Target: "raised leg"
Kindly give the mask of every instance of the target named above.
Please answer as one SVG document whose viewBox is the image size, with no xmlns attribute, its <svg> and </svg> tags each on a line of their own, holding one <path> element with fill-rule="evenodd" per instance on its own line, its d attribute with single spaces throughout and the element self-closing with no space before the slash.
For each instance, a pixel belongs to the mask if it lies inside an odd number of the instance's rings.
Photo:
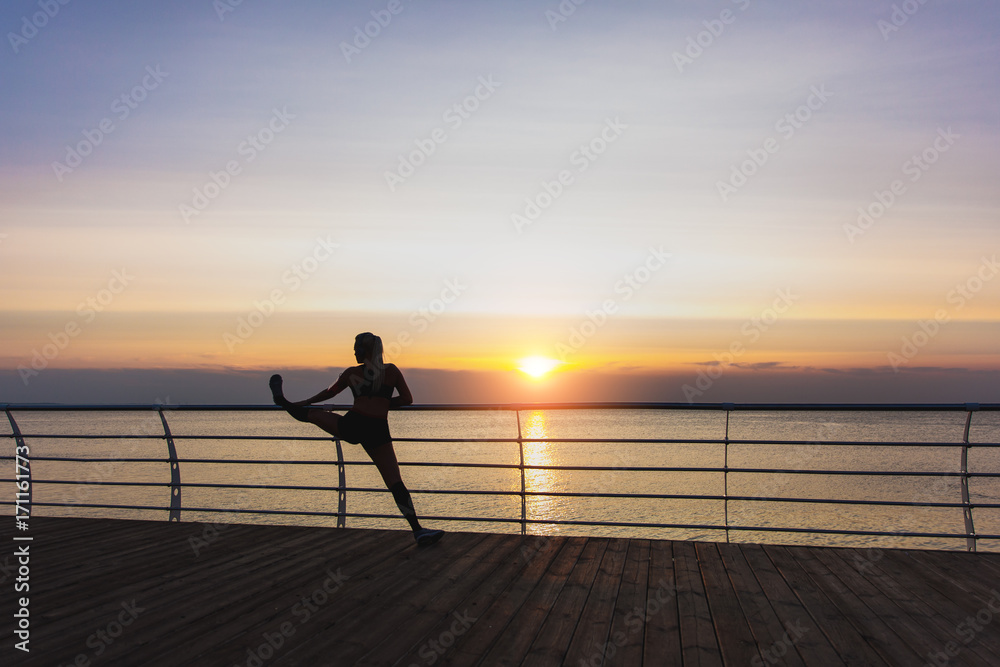
<svg viewBox="0 0 1000 667">
<path fill-rule="evenodd" d="M 282 386 L 283 381 L 280 375 L 274 373 L 269 380 L 269 387 L 271 391 L 273 400 L 275 404 L 282 407 L 294 418 L 300 421 L 307 422 L 311 421 L 309 415 L 311 409 L 299 406 L 291 406 L 289 401 L 284 397 Z"/>
<path fill-rule="evenodd" d="M 306 418 L 302 421 L 307 421 L 314 424 L 335 437 L 340 438 L 339 425 L 340 416 L 334 413 L 318 408 L 308 408 Z"/>
</svg>

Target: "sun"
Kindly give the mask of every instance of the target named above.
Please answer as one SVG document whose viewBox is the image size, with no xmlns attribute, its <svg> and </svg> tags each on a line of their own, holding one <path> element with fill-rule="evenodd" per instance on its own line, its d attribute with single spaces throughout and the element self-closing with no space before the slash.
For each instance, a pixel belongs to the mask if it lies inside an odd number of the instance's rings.
<svg viewBox="0 0 1000 667">
<path fill-rule="evenodd" d="M 542 356 L 533 356 L 524 358 L 518 361 L 518 369 L 532 377 L 539 378 L 547 374 L 554 369 L 562 364 L 562 362 Z"/>
</svg>

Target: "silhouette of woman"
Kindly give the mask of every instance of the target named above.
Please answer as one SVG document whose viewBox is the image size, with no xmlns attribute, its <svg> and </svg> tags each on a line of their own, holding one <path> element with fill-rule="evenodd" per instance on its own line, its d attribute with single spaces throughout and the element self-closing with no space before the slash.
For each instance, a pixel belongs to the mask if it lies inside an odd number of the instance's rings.
<svg viewBox="0 0 1000 667">
<path fill-rule="evenodd" d="M 283 394 L 281 375 L 274 374 L 269 381 L 274 403 L 282 407 L 296 420 L 312 423 L 338 438 L 354 444 L 361 444 L 376 466 L 399 509 L 410 525 L 418 545 L 423 546 L 435 543 L 442 537 L 444 531 L 422 528 L 415 512 L 409 492 L 402 481 L 388 426 L 387 415 L 389 408 L 412 404 L 412 396 L 399 369 L 393 364 L 384 364 L 382 341 L 378 336 L 365 331 L 356 337 L 354 348 L 355 356 L 360 365 L 346 369 L 333 385 L 308 399 L 296 402 L 288 401 Z M 354 406 L 343 416 L 318 408 L 305 407 L 331 398 L 349 387 L 354 395 Z M 392 396 L 394 390 L 398 391 L 398 396 Z"/>
</svg>

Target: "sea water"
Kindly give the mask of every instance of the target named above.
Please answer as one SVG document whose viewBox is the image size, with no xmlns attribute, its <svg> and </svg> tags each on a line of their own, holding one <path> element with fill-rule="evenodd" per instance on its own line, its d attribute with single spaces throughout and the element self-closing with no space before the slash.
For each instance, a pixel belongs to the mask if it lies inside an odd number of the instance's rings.
<svg viewBox="0 0 1000 667">
<path fill-rule="evenodd" d="M 703 410 L 582 409 L 544 410 L 392 411 L 389 418 L 402 473 L 425 524 L 450 530 L 520 532 L 522 511 L 529 533 L 617 536 L 696 540 L 959 549 L 967 548 L 965 538 L 830 535 L 825 533 L 747 531 L 739 527 L 767 527 L 965 534 L 963 508 L 858 505 L 783 501 L 779 499 L 872 500 L 900 502 L 961 502 L 961 478 L 901 475 L 906 472 L 960 472 L 965 412 L 736 411 L 729 413 Z M 194 524 L 261 523 L 336 526 L 338 476 L 336 443 L 313 425 L 303 424 L 278 411 L 192 411 L 164 409 L 180 463 L 182 521 Z M 29 447 L 33 482 L 33 514 L 167 520 L 167 510 L 95 507 L 89 505 L 170 506 L 170 470 L 163 424 L 156 410 L 107 412 L 13 411 Z M 347 516 L 347 527 L 406 529 L 380 477 L 361 447 L 342 442 L 348 514 L 380 514 L 388 518 Z M 976 446 L 1000 442 L 1000 412 L 975 412 L 969 430 L 968 470 L 973 473 L 1000 473 L 1000 448 Z M 1000 503 L 1000 478 L 971 477 L 968 488 L 972 503 Z M 975 508 L 972 516 L 977 534 L 1000 534 L 1000 509 Z M 577 525 L 560 521 L 674 524 L 682 527 Z M 14 454 L 10 425 L 3 420 L 4 456 Z M 14 500 L 13 474 L 1 484 L 3 500 Z M 1000 540 L 981 539 L 979 550 L 1000 550 Z M 808 474 L 784 472 L 736 472 L 732 469 L 813 471 Z M 731 498 L 642 498 L 645 494 Z M 254 489 L 211 486 L 242 484 L 283 488 Z M 523 441 L 524 476 L 520 469 L 519 430 Z M 778 499 L 767 501 L 736 500 L 743 495 Z M 938 446 L 888 445 L 883 443 L 942 443 Z M 611 494 L 615 497 L 557 495 L 567 493 Z M 799 445 L 768 444 L 777 441 L 807 441 Z M 223 439 L 219 436 L 253 436 L 260 439 Z M 279 511 L 287 514 L 257 514 L 246 510 Z M 616 468 L 620 470 L 584 470 L 580 467 Z M 620 468 L 657 468 L 670 470 L 624 470 Z M 49 457 L 81 459 L 49 462 Z"/>
</svg>

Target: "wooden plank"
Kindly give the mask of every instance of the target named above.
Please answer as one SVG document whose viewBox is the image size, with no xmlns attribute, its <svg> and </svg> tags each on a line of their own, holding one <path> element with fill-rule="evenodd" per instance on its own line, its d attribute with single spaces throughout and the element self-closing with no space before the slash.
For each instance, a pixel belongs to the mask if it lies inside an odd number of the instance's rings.
<svg viewBox="0 0 1000 667">
<path fill-rule="evenodd" d="M 608 544 L 607 540 L 588 539 L 567 581 L 530 647 L 523 664 L 536 666 L 562 664 L 573 633 L 578 623 L 580 611 L 584 605 L 597 573 Z"/>
<path fill-rule="evenodd" d="M 893 559 L 901 566 L 910 570 L 914 575 L 925 578 L 928 584 L 946 594 L 955 592 L 959 593 L 959 602 L 964 605 L 969 604 L 976 608 L 980 606 L 979 602 L 990 598 L 990 590 L 994 587 L 992 581 L 980 581 L 983 575 L 982 571 L 974 567 L 968 567 L 973 563 L 964 563 L 957 559 L 938 559 L 939 554 L 926 554 L 914 551 L 901 551 L 897 552 L 885 552 L 885 557 Z"/>
<path fill-rule="evenodd" d="M 808 632 L 803 627 L 792 624 L 786 627 L 772 608 L 767 596 L 743 555 L 741 547 L 735 544 L 719 544 L 718 547 L 722 561 L 733 587 L 735 594 L 759 651 L 762 652 L 761 660 L 766 664 L 772 656 L 780 659 L 783 664 L 804 667 L 805 663 L 795 647 L 795 643 Z M 826 658 L 833 658 L 831 665 L 841 661 L 831 649 Z"/>
<path fill-rule="evenodd" d="M 724 565 L 717 544 L 703 542 L 695 545 L 705 587 L 707 600 L 722 659 L 725 664 L 738 665 L 754 664 L 761 656 L 743 611 Z"/>
<path fill-rule="evenodd" d="M 352 543 L 349 549 L 338 554 L 346 560 L 329 560 L 325 549 L 307 549 L 310 553 L 269 563 L 266 569 L 260 569 L 256 563 L 234 569 L 235 579 L 226 578 L 226 584 L 218 590 L 219 598 L 211 597 L 209 603 L 200 605 L 196 610 L 187 609 L 181 600 L 171 608 L 185 610 L 184 617 L 174 617 L 160 623 L 161 633 L 146 649 L 153 655 L 162 656 L 151 663 L 168 665 L 181 654 L 187 657 L 191 663 L 213 664 L 217 656 L 224 656 L 223 663 L 241 658 L 245 663 L 247 648 L 256 648 L 265 641 L 264 633 L 274 634 L 278 625 L 288 620 L 298 633 L 300 622 L 315 618 L 314 608 L 324 606 L 344 590 L 338 586 L 357 581 L 372 562 L 370 556 L 374 553 L 392 553 L 392 533 L 376 533 L 373 540 L 354 545 L 355 540 L 342 537 L 343 541 Z M 338 580 L 338 575 L 349 577 L 345 582 Z M 173 630 L 168 635 L 161 632 L 167 629 Z"/>
<path fill-rule="evenodd" d="M 648 591 L 648 582 L 650 541 L 642 539 L 630 539 L 623 572 L 610 630 L 608 649 L 605 653 L 604 665 L 623 665 L 628 666 L 641 665 L 643 660 L 645 604 Z"/>
<path fill-rule="evenodd" d="M 87 652 L 85 641 L 90 634 L 114 620 L 120 609 L 121 602 L 135 600 L 145 611 L 128 632 L 130 650 L 143 650 L 146 643 L 160 639 L 173 629 L 183 630 L 206 631 L 184 617 L 194 611 L 201 611 L 213 605 L 191 604 L 191 590 L 213 590 L 210 586 L 201 584 L 194 578 L 177 578 L 162 585 L 155 585 L 151 593 L 147 588 L 150 584 L 142 579 L 149 572 L 147 563 L 138 560 L 123 571 L 113 563 L 108 563 L 104 574 L 96 578 L 96 586 L 107 590 L 91 591 L 94 582 L 79 582 L 75 578 L 58 586 L 58 596 L 88 599 L 93 610 L 78 617 L 76 628 L 55 624 L 46 624 L 38 639 L 56 650 L 65 643 L 72 654 Z M 111 541 L 129 542 L 126 535 L 116 536 L 112 533 L 106 537 Z M 246 576 L 246 569 L 233 568 L 232 573 L 237 579 Z M 167 542 L 172 549 L 183 548 L 178 540 Z M 113 657 L 121 643 L 114 645 L 105 655 Z M 45 605 L 45 596 L 40 595 L 35 599 L 39 605 Z M 45 636 L 59 631 L 66 639 L 61 641 L 59 635 Z M 222 600 L 229 600 L 230 593 L 224 590 Z M 227 572 L 221 571 L 218 575 L 223 576 Z M 128 585 L 121 586 L 123 579 Z M 170 555 L 169 548 L 163 550 Z"/>
<path fill-rule="evenodd" d="M 454 644 L 437 664 L 472 665 L 478 663 L 480 657 L 490 650 L 509 623 L 517 623 L 517 617 L 524 603 L 551 564 L 564 549 L 576 551 L 582 538 L 551 537 L 546 548 L 521 552 L 510 568 L 503 570 L 506 577 L 491 582 L 487 590 L 482 591 L 482 603 L 478 606 L 482 611 L 470 632 L 457 637 Z M 515 536 L 524 544 L 534 536 Z M 396 664 L 409 664 L 405 659 L 411 659 L 409 654 Z M 420 656 L 411 660 L 424 662 Z"/>
<path fill-rule="evenodd" d="M 578 557 L 579 551 L 586 547 L 587 538 L 575 537 L 571 538 L 547 536 L 512 536 L 517 549 L 490 577 L 468 591 L 463 603 L 477 619 L 471 633 L 477 635 L 469 639 L 469 645 L 464 645 L 466 637 L 457 638 L 455 644 L 464 644 L 456 651 L 449 649 L 443 659 L 444 664 L 459 664 L 473 656 L 489 650 L 509 623 L 516 623 L 516 618 L 503 618 L 503 609 L 512 601 L 508 598 L 513 592 L 514 583 L 529 567 L 533 561 L 549 559 L 542 573 L 558 558 Z M 431 644 L 451 629 L 447 623 L 442 622 L 428 630 L 420 647 L 413 647 L 397 661 L 396 665 L 426 664 L 432 653 L 438 654 Z"/>
<path fill-rule="evenodd" d="M 973 554 L 963 552 L 955 553 L 912 551 L 906 551 L 898 555 L 905 555 L 925 568 L 935 571 L 939 577 L 953 585 L 985 600 L 991 598 L 1000 588 L 1000 577 L 996 578 L 992 576 L 992 568 L 983 564 L 990 559 L 984 559 Z"/>
<path fill-rule="evenodd" d="M 515 623 L 509 624 L 486 653 L 480 659 L 481 664 L 490 665 L 521 665 L 529 651 L 530 647 L 576 566 L 582 553 L 586 547 L 586 540 L 575 539 L 569 542 L 557 556 L 523 605 Z"/>
<path fill-rule="evenodd" d="M 721 652 L 713 623 L 694 543 L 676 542 L 673 549 L 676 574 L 678 608 L 682 657 L 684 665 L 722 665 Z"/>
<path fill-rule="evenodd" d="M 650 557 L 647 590 L 644 613 L 644 630 L 643 665 L 681 665 L 682 655 L 680 637 L 680 625 L 677 596 L 677 582 L 675 574 L 672 542 L 655 540 L 650 543 Z"/>
<path fill-rule="evenodd" d="M 766 600 L 766 605 L 772 609 L 781 626 L 789 635 L 789 641 L 794 634 L 795 650 L 807 665 L 830 665 L 847 664 L 818 625 L 817 620 L 799 598 L 759 545 L 753 544 L 740 544 L 738 553 L 746 563 Z M 776 648 L 777 638 L 765 647 L 764 652 Z M 848 657 L 857 658 L 853 664 L 860 664 L 860 658 L 848 652 Z M 813 601 L 820 600 L 820 596 L 813 596 Z M 747 576 L 747 586 L 753 585 Z M 781 636 L 784 641 L 784 632 Z"/>
<path fill-rule="evenodd" d="M 885 556 L 876 563 L 883 571 L 890 571 L 899 579 L 905 580 L 908 587 L 919 581 L 922 586 L 924 600 L 946 618 L 951 629 L 952 640 L 959 640 L 960 645 L 964 645 L 959 626 L 966 630 L 969 617 L 974 618 L 986 605 L 983 597 L 958 587 L 946 574 L 923 559 L 919 553 L 911 554 L 892 552 L 886 552 Z M 983 632 L 976 632 L 975 640 L 986 645 L 990 654 L 1000 655 L 1000 624 L 990 623 Z"/>
<path fill-rule="evenodd" d="M 952 556 L 952 552 L 936 551 L 928 552 L 934 555 L 934 556 L 952 560 L 957 563 L 965 563 L 968 570 L 971 566 L 989 573 L 986 578 L 987 580 L 1000 581 L 1000 553 L 979 551 L 977 552 L 963 552 L 962 557 Z"/>
<path fill-rule="evenodd" d="M 761 545 L 746 545 L 744 551 L 759 580 L 768 567 L 773 567 L 815 622 L 806 627 L 819 629 L 847 665 L 883 665 L 888 663 L 869 644 L 866 638 L 851 624 L 846 616 L 833 602 L 822 589 L 816 586 L 795 560 L 782 551 Z M 800 644 L 804 650 L 811 633 L 807 633 Z M 784 620 L 788 623 L 788 615 Z"/>
<path fill-rule="evenodd" d="M 811 579 L 814 585 L 821 589 L 865 639 L 882 657 L 885 661 L 891 664 L 901 661 L 905 664 L 919 664 L 920 656 L 904 641 L 897 634 L 894 629 L 869 608 L 846 586 L 815 557 L 814 551 L 797 547 L 776 547 L 764 547 L 774 560 L 776 554 L 785 553 L 787 558 L 794 560 Z"/>
<path fill-rule="evenodd" d="M 264 667 L 298 664 L 427 664 L 433 652 L 435 665 L 506 664 L 603 664 L 754 664 L 751 646 L 762 652 L 763 663 L 807 665 L 935 663 L 992 665 L 1000 654 L 1000 614 L 994 613 L 964 643 L 957 639 L 962 624 L 982 613 L 998 585 L 996 554 L 885 550 L 874 560 L 858 550 L 588 538 L 455 534 L 430 549 L 417 549 L 406 531 L 341 530 L 292 526 L 234 525 L 196 559 L 187 541 L 203 524 L 52 517 L 32 518 L 32 655 L 16 664 L 71 664 L 78 654 L 100 664 L 247 664 L 248 651 L 266 646 L 264 634 L 290 618 L 296 631 L 262 661 Z M 290 610 L 316 589 L 323 570 L 334 564 L 351 578 L 303 624 Z M 86 639 L 117 619 L 123 601 L 135 599 L 144 612 L 98 657 Z M 431 641 L 444 637 L 465 609 L 474 620 L 443 654 L 429 649 Z M 784 655 L 765 652 L 781 640 L 791 624 L 803 634 Z M 12 633 L 11 615 L 0 619 L 0 631 Z M 948 641 L 957 641 L 950 657 L 941 652 Z M 0 539 L 14 536 L 10 526 L 0 530 Z"/>
<path fill-rule="evenodd" d="M 508 557 L 500 561 L 498 567 L 479 583 L 463 589 L 465 596 L 460 606 L 476 619 L 473 627 L 455 638 L 442 657 L 439 647 L 443 648 L 441 640 L 450 631 L 455 619 L 448 617 L 425 628 L 420 642 L 400 654 L 392 664 L 407 666 L 414 664 L 424 664 L 430 660 L 447 664 L 456 646 L 465 642 L 468 635 L 474 633 L 478 635 L 473 641 L 489 647 L 493 638 L 502 631 L 502 627 L 494 627 L 499 617 L 490 610 L 514 583 L 531 561 L 544 557 L 554 560 L 567 541 L 580 541 L 586 538 L 575 538 L 508 535 L 507 539 L 512 543 L 513 549 Z"/>
<path fill-rule="evenodd" d="M 402 543 L 390 533 L 383 533 L 380 540 L 370 545 L 360 545 L 330 560 L 322 549 L 315 561 L 299 560 L 287 563 L 288 574 L 280 573 L 262 579 L 273 589 L 256 595 L 261 598 L 259 603 L 252 599 L 243 599 L 215 613 L 215 630 L 195 642 L 190 642 L 192 652 L 204 663 L 241 659 L 246 662 L 248 648 L 257 648 L 264 639 L 265 632 L 273 636 L 286 621 L 291 636 L 282 641 L 281 653 L 312 632 L 323 612 L 332 606 L 352 588 L 362 587 L 373 578 L 377 579 L 402 555 L 393 548 Z M 356 560 L 347 559 L 352 554 Z M 383 554 L 381 561 L 376 554 Z"/>
<path fill-rule="evenodd" d="M 102 572 L 115 572 L 115 585 L 114 592 L 116 596 L 148 596 L 150 592 L 160 595 L 173 583 L 182 582 L 189 585 L 201 579 L 215 581 L 233 569 L 233 561 L 246 561 L 250 556 L 246 551 L 232 553 L 229 559 L 194 563 L 184 557 L 188 554 L 186 544 L 176 541 L 159 541 L 149 544 L 146 549 L 131 551 L 128 558 L 102 558 L 98 556 L 90 556 L 93 567 L 83 575 L 79 575 L 75 586 L 75 603 L 64 604 L 59 610 L 59 617 L 68 617 L 91 608 L 94 600 L 108 594 L 106 582 L 99 580 Z M 304 533 L 286 544 L 294 547 L 310 544 L 315 538 L 308 533 Z M 264 542 L 255 548 L 272 552 L 274 560 L 281 558 L 283 549 Z M 111 533 L 108 540 L 109 550 L 114 551 L 114 543 L 128 543 L 132 538 Z M 173 570 L 170 576 L 162 576 L 156 579 L 150 577 L 149 572 Z M 60 567 L 71 566 L 72 561 L 66 562 L 60 557 Z M 177 568 L 178 562 L 187 562 L 187 567 Z M 55 623 L 55 615 L 52 620 L 54 627 L 62 628 Z M 251 554 L 255 558 L 260 558 L 260 554 Z"/>
<path fill-rule="evenodd" d="M 448 634 L 464 633 L 468 630 L 467 625 L 478 620 L 479 610 L 478 600 L 471 593 L 479 588 L 502 568 L 503 564 L 516 557 L 517 542 L 505 536 L 498 546 L 492 549 L 466 572 L 461 574 L 456 571 L 449 573 L 444 588 L 424 605 L 422 609 L 413 612 L 412 617 L 396 624 L 390 640 L 373 645 L 369 651 L 354 661 L 354 665 L 391 665 L 401 655 L 414 650 L 423 657 L 439 656 L 438 646 L 452 642 Z"/>
<path fill-rule="evenodd" d="M 132 594 L 140 601 L 156 600 L 157 607 L 182 610 L 185 614 L 178 614 L 171 618 L 161 618 L 156 629 L 161 635 L 170 636 L 173 643 L 182 638 L 185 632 L 203 632 L 208 629 L 215 629 L 232 619 L 246 620 L 243 610 L 246 602 L 262 609 L 288 583 L 288 577 L 293 576 L 303 557 L 289 561 L 287 550 L 265 544 L 252 550 L 238 543 L 228 544 L 238 555 L 236 561 L 226 557 L 226 552 L 219 552 L 222 562 L 202 564 L 202 571 L 154 582 L 152 587 L 130 591 L 116 588 L 115 595 Z M 309 532 L 283 546 L 297 550 L 301 548 L 307 551 L 321 534 L 313 532 L 311 539 Z M 208 603 L 190 607 L 190 592 L 192 590 L 212 590 L 215 594 Z M 308 569 L 322 571 L 321 562 L 317 561 Z M 121 572 L 115 568 L 108 571 L 119 577 Z M 132 569 L 145 567 L 143 563 L 136 563 Z M 143 642 L 136 636 L 136 646 Z M 378 533 L 368 539 L 378 539 Z"/>
<path fill-rule="evenodd" d="M 404 625 L 415 626 L 417 636 L 423 635 L 423 627 L 441 619 L 442 614 L 419 615 L 435 597 L 469 576 L 474 568 L 496 554 L 506 537 L 488 534 L 473 547 L 458 551 L 434 548 L 420 551 L 429 558 L 421 562 L 414 560 L 412 566 L 404 572 L 401 566 L 386 580 L 392 583 L 373 599 L 355 591 L 353 610 L 349 617 L 341 618 L 333 608 L 319 612 L 316 623 L 325 623 L 308 642 L 298 643 L 282 654 L 282 662 L 288 664 L 316 664 L 323 656 L 335 654 L 343 664 L 354 664 L 373 647 L 383 647 L 395 657 L 413 645 L 405 639 L 408 633 L 396 631 Z M 461 610 L 462 626 L 468 625 L 467 610 Z M 492 570 L 495 562 L 486 566 L 487 572 Z M 472 572 L 472 579 L 479 580 L 478 574 Z M 344 589 L 351 593 L 349 586 Z"/>
<path fill-rule="evenodd" d="M 909 575 L 885 558 L 872 559 L 868 553 L 863 557 L 855 551 L 850 559 L 864 576 L 884 595 L 901 607 L 910 610 L 910 614 L 922 616 L 924 626 L 942 648 L 951 641 L 961 646 L 955 630 L 967 615 L 948 598 L 943 596 L 926 584 L 923 577 Z M 1000 656 L 1000 639 L 987 635 L 982 638 L 984 646 L 980 647 L 977 642 L 970 645 L 969 650 L 976 654 L 980 664 L 993 664 L 996 656 Z M 975 656 L 971 662 L 976 662 Z"/>
<path fill-rule="evenodd" d="M 268 614 L 259 616 L 256 623 L 241 636 L 235 634 L 232 640 L 221 644 L 198 656 L 203 664 L 225 664 L 243 655 L 251 642 L 255 645 L 265 632 L 272 632 L 283 623 L 290 622 L 295 630 L 281 648 L 280 656 L 294 655 L 298 651 L 328 637 L 352 638 L 347 632 L 363 619 L 387 610 L 396 596 L 416 585 L 413 581 L 438 574 L 450 565 L 451 559 L 441 557 L 440 551 L 422 550 L 413 545 L 403 551 L 386 554 L 386 558 L 370 557 L 366 569 L 359 575 L 351 576 L 338 588 L 327 595 L 320 588 L 324 578 L 321 571 L 306 567 L 295 584 L 286 586 L 286 591 L 274 604 Z M 454 535 L 448 546 L 457 555 L 480 548 L 486 535 L 461 534 Z"/>
<path fill-rule="evenodd" d="M 878 589 L 840 556 L 837 549 L 812 549 L 808 552 L 822 563 L 861 601 L 888 626 L 915 652 L 924 659 L 938 649 L 941 644 L 934 638 L 935 624 L 929 623 L 923 614 L 911 614 Z M 974 660 L 969 664 L 979 664 Z"/>
<path fill-rule="evenodd" d="M 628 544 L 627 540 L 617 539 L 610 542 L 603 556 L 599 570 L 591 588 L 570 642 L 564 659 L 567 664 L 599 664 L 606 655 L 610 628 L 622 575 Z"/>
<path fill-rule="evenodd" d="M 63 550 L 68 546 L 85 556 L 92 551 L 103 553 L 107 551 L 107 545 L 92 538 L 107 531 L 120 529 L 121 520 L 103 519 L 85 519 L 54 517 L 33 517 L 30 524 L 35 543 L 44 548 Z M 116 545 L 126 551 L 134 545 L 143 549 L 147 543 L 155 540 L 157 535 L 162 536 L 162 523 L 138 521 L 128 521 L 130 532 L 136 538 L 134 543 Z"/>
</svg>

